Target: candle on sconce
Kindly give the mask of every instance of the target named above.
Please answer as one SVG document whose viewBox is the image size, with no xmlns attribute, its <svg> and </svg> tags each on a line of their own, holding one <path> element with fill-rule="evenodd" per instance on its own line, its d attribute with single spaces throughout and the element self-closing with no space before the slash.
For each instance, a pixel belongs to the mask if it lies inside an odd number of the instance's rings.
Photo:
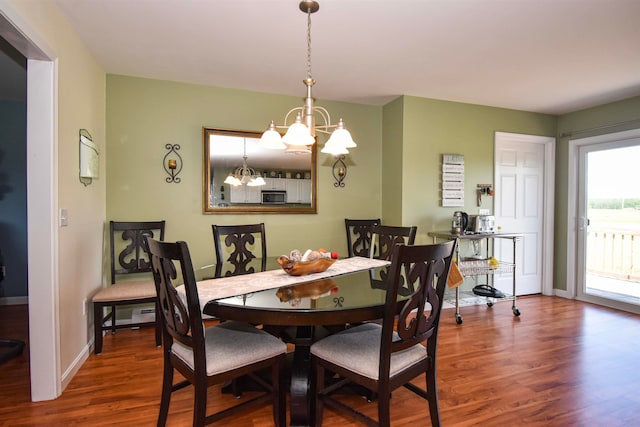
<svg viewBox="0 0 640 427">
<path fill-rule="evenodd" d="M 181 179 L 177 175 L 182 171 L 183 167 L 183 163 L 182 158 L 178 152 L 180 150 L 180 146 L 177 144 L 166 144 L 165 147 L 168 152 L 164 156 L 162 160 L 164 171 L 168 176 L 164 179 L 168 183 L 180 183 Z"/>
<path fill-rule="evenodd" d="M 344 161 L 346 155 L 335 155 L 335 161 L 332 170 L 333 176 L 336 182 L 334 184 L 335 187 L 345 187 L 344 181 L 347 173 L 347 166 Z"/>
</svg>

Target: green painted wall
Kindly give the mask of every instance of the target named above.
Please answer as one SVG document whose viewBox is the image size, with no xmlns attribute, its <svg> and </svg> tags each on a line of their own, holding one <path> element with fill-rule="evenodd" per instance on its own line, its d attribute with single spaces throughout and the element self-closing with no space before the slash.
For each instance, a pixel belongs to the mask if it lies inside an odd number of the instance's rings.
<svg viewBox="0 0 640 427">
<path fill-rule="evenodd" d="M 85 302 L 102 286 L 103 230 L 106 208 L 106 187 L 104 178 L 105 116 L 105 72 L 68 23 L 54 1 L 32 1 L 10 0 L 1 2 L 9 22 L 15 22 L 25 36 L 44 48 L 55 62 L 54 86 L 55 90 L 55 137 L 54 156 L 57 163 L 54 168 L 55 175 L 41 185 L 54 186 L 55 206 L 68 210 L 68 226 L 58 228 L 55 233 L 55 257 L 56 269 L 51 289 L 56 295 L 43 297 L 42 289 L 49 289 L 46 285 L 29 286 L 30 298 L 39 293 L 34 301 L 46 301 L 53 298 L 54 304 L 52 309 L 57 311 L 57 326 L 59 334 L 56 338 L 59 357 L 53 356 L 59 363 L 57 373 L 63 389 L 79 365 L 93 335 L 93 317 Z M 86 187 L 79 182 L 79 131 L 83 128 L 89 130 L 100 151 L 100 177 Z M 48 377 L 37 380 L 32 391 L 40 399 L 50 395 L 53 385 Z M 51 374 L 48 367 L 35 366 L 30 375 Z M 41 329 L 37 321 L 32 328 L 39 336 L 48 335 L 48 329 Z M 35 350 L 43 350 L 42 344 L 31 348 L 33 363 Z M 44 313 L 49 313 L 49 308 L 42 307 Z M 31 190 L 35 184 L 26 184 Z"/>
<path fill-rule="evenodd" d="M 569 223 L 568 212 L 568 191 L 569 179 L 568 175 L 569 155 L 569 137 L 565 134 L 572 134 L 576 137 L 586 137 L 600 134 L 616 132 L 640 127 L 640 96 L 629 99 L 571 113 L 559 117 L 557 131 L 556 160 L 556 176 L 555 215 L 556 219 L 555 234 L 555 250 L 554 287 L 563 290 L 567 290 L 567 270 L 576 266 L 568 266 L 566 261 L 567 245 L 567 236 Z"/>
<path fill-rule="evenodd" d="M 348 166 L 344 189 L 335 187 L 332 173 L 333 157 L 322 153 L 318 154 L 318 215 L 202 215 L 202 126 L 208 127 L 262 131 L 272 119 L 279 123 L 290 108 L 303 104 L 300 98 L 114 75 L 107 75 L 107 169 L 107 220 L 167 220 L 166 240 L 187 240 L 196 267 L 212 264 L 214 259 L 211 224 L 266 223 L 268 251 L 272 256 L 287 253 L 294 248 L 303 249 L 323 247 L 346 255 L 344 218 L 380 217 L 381 138 L 382 108 L 337 102 L 316 102 L 329 110 L 334 121 L 343 117 L 357 144 L 346 160 Z M 166 184 L 162 161 L 167 143 L 180 144 L 184 166 L 179 184 Z M 305 93 L 301 84 L 301 97 Z"/>
<path fill-rule="evenodd" d="M 549 136 L 555 135 L 556 116 L 469 104 L 404 96 L 402 100 L 403 104 L 402 201 L 402 222 L 406 225 L 418 225 L 417 243 L 431 243 L 427 233 L 434 230 L 448 230 L 451 225 L 451 218 L 455 210 L 462 210 L 472 214 L 477 213 L 476 184 L 493 183 L 494 135 L 496 131 Z M 441 208 L 441 168 L 442 156 L 445 152 L 465 155 L 465 206 L 461 208 Z M 493 197 L 484 197 L 482 207 L 493 210 Z"/>
<path fill-rule="evenodd" d="M 382 160 L 382 192 L 384 197 L 382 205 L 382 220 L 385 225 L 404 225 L 402 215 L 403 183 L 403 147 L 404 107 L 403 98 L 400 97 L 386 105 L 383 110 L 383 137 Z"/>
<path fill-rule="evenodd" d="M 211 264 L 213 260 L 211 223 L 225 224 L 266 222 L 269 254 L 280 254 L 295 248 L 303 249 L 323 246 L 346 254 L 343 218 L 381 218 L 386 224 L 418 226 L 417 243 L 429 243 L 428 231 L 448 229 L 454 210 L 476 213 L 476 183 L 493 183 L 494 133 L 498 131 L 549 136 L 640 118 L 640 97 L 558 117 L 549 115 L 439 100 L 402 96 L 382 107 L 318 101 L 336 117 L 343 116 L 358 145 L 347 158 L 348 171 L 345 188 L 334 188 L 332 173 L 333 156 L 318 154 L 318 215 L 202 215 L 202 126 L 261 131 L 272 118 L 280 122 L 288 109 L 301 103 L 300 98 L 114 75 L 107 75 L 107 218 L 116 220 L 167 219 L 167 240 L 185 239 L 190 245 L 196 266 Z M 555 288 L 566 289 L 566 269 L 567 161 L 567 140 L 559 137 L 556 152 L 556 191 Z M 440 208 L 441 156 L 445 152 L 465 155 L 465 206 L 461 208 Z M 162 161 L 167 143 L 180 143 L 184 166 L 181 184 L 166 184 Z M 482 206 L 493 210 L 493 198 L 484 196 Z"/>
</svg>

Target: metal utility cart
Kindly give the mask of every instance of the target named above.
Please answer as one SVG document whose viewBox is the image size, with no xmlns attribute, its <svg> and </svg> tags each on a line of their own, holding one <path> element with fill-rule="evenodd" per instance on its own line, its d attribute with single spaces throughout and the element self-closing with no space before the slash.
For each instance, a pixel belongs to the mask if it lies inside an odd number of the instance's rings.
<svg viewBox="0 0 640 427">
<path fill-rule="evenodd" d="M 486 297 L 487 306 L 492 307 L 495 301 L 513 300 L 512 309 L 514 316 L 520 316 L 520 311 L 516 304 L 516 244 L 524 235 L 516 233 L 484 233 L 458 234 L 446 231 L 428 233 L 433 239 L 434 244 L 439 240 L 457 240 L 456 253 L 456 261 L 463 277 L 485 277 L 486 284 L 479 286 L 485 286 L 487 290 L 494 289 L 496 294 L 492 296 L 485 295 L 476 290 L 468 296 L 478 297 L 478 295 Z M 505 239 L 513 241 L 513 262 L 498 261 L 498 265 L 492 265 L 491 260 L 494 253 L 495 239 Z M 512 295 L 504 294 L 493 287 L 493 276 L 498 273 L 512 273 Z M 472 257 L 460 258 L 461 242 L 479 242 L 485 241 L 485 252 Z M 462 324 L 463 319 L 459 311 L 459 305 L 462 293 L 467 291 L 461 291 L 459 287 L 455 287 L 455 315 L 457 324 Z"/>
</svg>

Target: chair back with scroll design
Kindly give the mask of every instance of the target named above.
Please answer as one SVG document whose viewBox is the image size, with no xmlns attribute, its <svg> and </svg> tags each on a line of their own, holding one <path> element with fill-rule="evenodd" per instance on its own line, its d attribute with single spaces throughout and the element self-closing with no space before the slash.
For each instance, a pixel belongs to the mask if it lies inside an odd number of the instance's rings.
<svg viewBox="0 0 640 427">
<path fill-rule="evenodd" d="M 455 249 L 455 240 L 440 244 L 412 246 L 397 245 L 392 252 L 385 302 L 385 315 L 381 325 L 377 323 L 366 323 L 340 332 L 318 341 L 311 346 L 312 364 L 312 390 L 315 398 L 312 402 L 312 411 L 315 415 L 317 427 L 321 425 L 323 405 L 327 404 L 335 409 L 346 411 L 362 419 L 368 419 L 368 425 L 390 426 L 391 392 L 401 385 L 427 400 L 432 426 L 440 426 L 436 378 L 437 337 L 445 287 Z M 348 383 L 356 383 L 374 392 L 378 399 L 378 423 L 341 402 L 332 394 Z M 408 281 L 415 291 L 405 298 L 398 298 L 399 290 Z M 420 388 L 409 381 L 426 373 L 426 389 Z M 334 377 L 325 374 L 325 370 L 337 374 L 340 380 L 325 387 L 325 379 Z"/>
<path fill-rule="evenodd" d="M 159 301 L 163 335 L 164 371 L 158 426 L 166 425 L 172 393 L 189 385 L 194 386 L 193 426 L 201 426 L 247 410 L 247 406 L 269 401 L 272 405 L 274 425 L 284 427 L 286 419 L 286 398 L 284 384 L 284 368 L 286 345 L 274 336 L 245 323 L 230 321 L 213 325 L 205 329 L 193 266 L 187 244 L 181 241 L 170 243 L 147 239 L 152 262 L 156 289 Z M 233 406 L 210 415 L 206 415 L 208 387 L 230 381 L 247 374 L 263 388 L 264 392 Z M 271 371 L 271 383 L 255 374 L 266 369 Z M 175 369 L 184 377 L 184 381 L 173 384 Z M 175 265 L 179 265 L 179 275 Z M 176 287 L 180 282 L 184 286 Z"/>
<path fill-rule="evenodd" d="M 267 256 L 265 230 L 264 222 L 259 224 L 237 225 L 212 225 L 213 235 L 215 248 L 216 264 L 215 278 L 221 277 L 253 273 L 257 271 L 266 271 Z"/>
<path fill-rule="evenodd" d="M 417 226 L 398 226 L 374 225 L 372 228 L 372 245 L 370 249 L 370 257 L 390 261 L 392 253 L 397 245 L 414 245 L 417 230 Z M 388 267 L 371 271 L 371 287 L 378 289 L 385 289 L 388 272 Z M 401 287 L 400 293 L 404 295 L 413 291 L 409 288 Z"/>
<path fill-rule="evenodd" d="M 346 234 L 347 238 L 348 254 L 349 257 L 358 256 L 367 257 L 370 255 L 370 251 L 372 236 L 372 226 L 380 224 L 380 218 L 376 219 L 345 219 Z"/>
<path fill-rule="evenodd" d="M 110 235 L 110 261 L 111 285 L 101 289 L 93 296 L 94 315 L 95 353 L 98 354 L 102 352 L 103 332 L 110 330 L 113 334 L 118 329 L 136 327 L 146 325 L 154 325 L 156 329 L 156 345 L 161 346 L 161 330 L 156 308 L 155 320 L 151 321 L 144 320 L 136 321 L 126 322 L 116 324 L 117 306 L 127 306 L 145 304 L 155 304 L 157 300 L 153 280 L 151 276 L 151 265 L 144 241 L 145 236 L 164 240 L 165 221 L 124 222 L 120 221 L 110 221 L 109 227 Z M 106 314 L 104 309 L 111 309 Z"/>
</svg>

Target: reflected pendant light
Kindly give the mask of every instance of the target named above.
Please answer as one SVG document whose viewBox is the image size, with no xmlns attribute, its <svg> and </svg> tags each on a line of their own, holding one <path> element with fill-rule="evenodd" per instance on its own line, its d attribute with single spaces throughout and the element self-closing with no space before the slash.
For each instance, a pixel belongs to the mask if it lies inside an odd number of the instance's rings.
<svg viewBox="0 0 640 427">
<path fill-rule="evenodd" d="M 252 187 L 266 185 L 266 181 L 261 177 L 260 173 L 256 173 L 254 169 L 250 168 L 247 163 L 246 146 L 246 137 L 243 140 L 243 165 L 237 168 L 226 177 L 224 183 L 234 186 L 246 185 Z"/>
</svg>

